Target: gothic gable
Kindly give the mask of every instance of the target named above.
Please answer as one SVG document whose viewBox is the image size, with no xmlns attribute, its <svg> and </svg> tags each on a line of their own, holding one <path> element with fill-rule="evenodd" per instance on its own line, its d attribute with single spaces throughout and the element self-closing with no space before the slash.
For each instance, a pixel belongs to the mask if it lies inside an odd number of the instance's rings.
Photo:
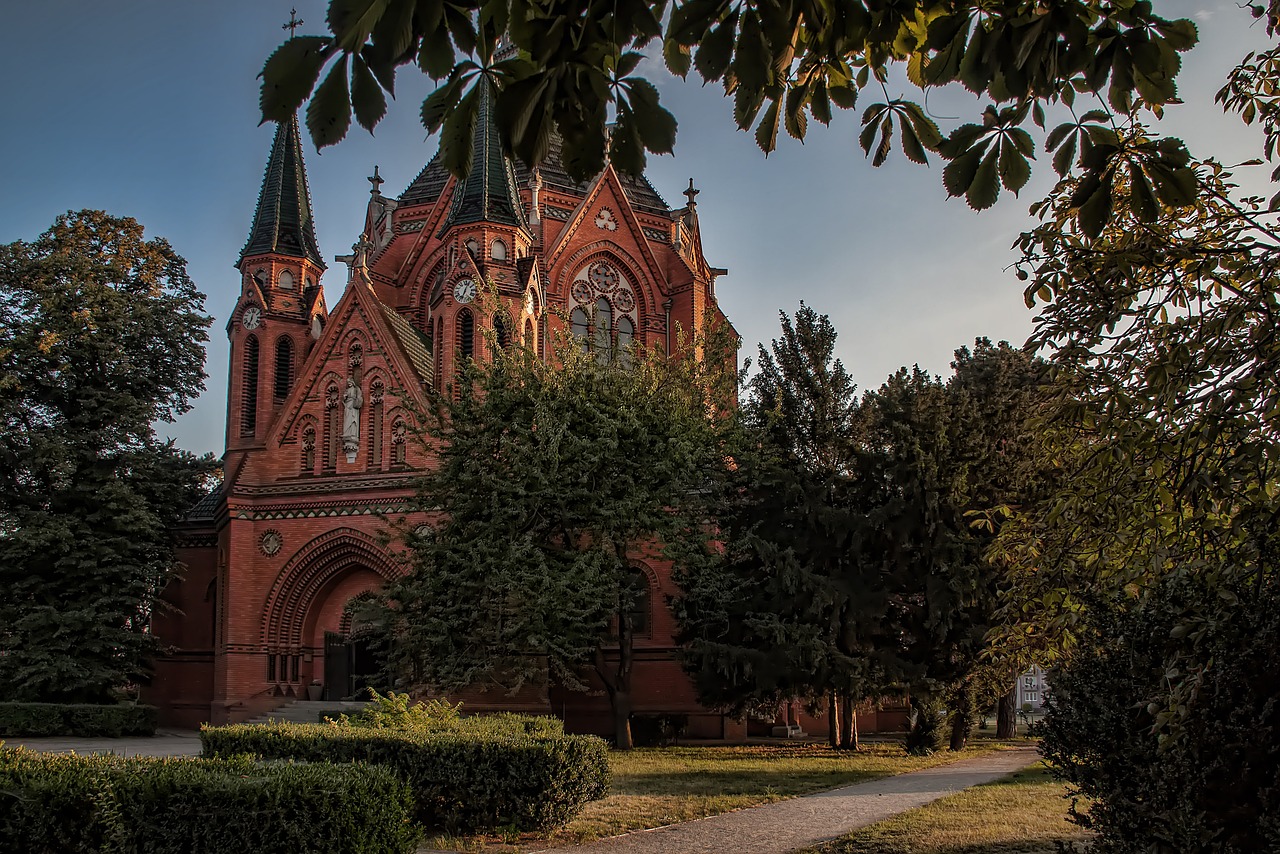
<svg viewBox="0 0 1280 854">
<path fill-rule="evenodd" d="M 659 291 L 665 290 L 665 277 L 622 184 L 612 166 L 606 166 L 546 253 L 546 265 L 551 274 L 551 285 L 563 294 L 568 285 L 568 280 L 561 281 L 565 273 L 571 278 L 575 271 L 567 269 L 566 262 L 580 255 L 584 246 L 594 244 L 614 244 L 637 268 L 643 278 L 656 287 L 648 296 L 658 302 Z"/>
<path fill-rule="evenodd" d="M 257 472 L 269 469 L 277 473 L 311 474 L 384 468 L 392 458 L 393 427 L 385 414 L 402 408 L 414 409 L 426 405 L 422 390 L 431 383 L 431 343 L 380 301 L 366 282 L 358 278 L 352 281 L 332 312 L 323 331 L 304 364 L 269 433 L 266 450 L 251 464 Z M 359 428 L 351 432 L 344 421 L 354 410 Z M 344 434 L 358 437 L 344 440 Z"/>
</svg>

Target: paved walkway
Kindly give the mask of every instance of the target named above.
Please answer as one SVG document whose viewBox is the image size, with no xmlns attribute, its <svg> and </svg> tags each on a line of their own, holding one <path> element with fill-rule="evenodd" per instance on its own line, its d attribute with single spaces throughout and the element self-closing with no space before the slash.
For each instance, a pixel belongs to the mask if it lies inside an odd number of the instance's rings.
<svg viewBox="0 0 1280 854">
<path fill-rule="evenodd" d="M 664 827 L 625 834 L 583 845 L 553 849 L 558 854 L 779 854 L 815 846 L 857 829 L 931 802 L 969 787 L 992 781 L 1033 764 L 1040 759 L 1033 747 L 1020 747 L 932 768 Z M 130 756 L 169 756 L 198 755 L 201 748 L 197 732 L 161 729 L 153 738 L 88 739 L 84 738 L 19 738 L 3 740 L 6 747 L 25 747 L 46 752 L 109 753 Z"/>
<path fill-rule="evenodd" d="M 82 754 L 109 753 L 125 756 L 172 756 L 197 755 L 202 751 L 198 733 L 187 730 L 172 730 L 162 729 L 153 737 L 95 738 L 52 737 L 42 738 L 0 738 L 6 748 L 26 747 L 37 751 L 58 753 L 73 752 Z"/>
<path fill-rule="evenodd" d="M 578 846 L 554 849 L 559 854 L 775 854 L 811 847 L 967 788 L 992 781 L 1036 763 L 1040 758 L 1033 747 L 1003 751 L 928 769 L 646 831 L 638 831 Z"/>
</svg>

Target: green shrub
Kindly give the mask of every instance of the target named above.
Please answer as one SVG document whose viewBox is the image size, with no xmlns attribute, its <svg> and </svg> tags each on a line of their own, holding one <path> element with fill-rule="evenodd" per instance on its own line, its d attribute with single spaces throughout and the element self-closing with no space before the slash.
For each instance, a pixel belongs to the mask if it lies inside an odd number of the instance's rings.
<svg viewBox="0 0 1280 854">
<path fill-rule="evenodd" d="M 946 721 L 946 711 L 941 701 L 937 699 L 923 699 L 912 697 L 911 702 L 912 715 L 904 742 L 904 748 L 910 755 L 929 755 L 943 749 L 944 728 Z"/>
<path fill-rule="evenodd" d="M 540 737 L 512 733 L 518 722 L 498 722 L 481 731 L 431 732 L 336 725 L 276 724 L 205 727 L 201 733 L 204 755 L 218 758 L 250 753 L 268 759 L 291 759 L 301 761 L 361 761 L 392 768 L 410 785 L 415 801 L 415 818 L 424 826 L 467 831 L 495 829 L 539 830 L 566 824 L 587 801 L 603 797 L 608 783 L 607 747 L 596 737 L 559 735 Z"/>
<path fill-rule="evenodd" d="M 447 732 L 480 736 L 515 737 L 527 736 L 544 738 L 564 735 L 563 721 L 549 716 L 518 715 L 510 713 L 488 714 L 464 717 L 461 703 L 454 705 L 439 699 L 414 703 L 407 694 L 388 693 L 385 697 L 371 690 L 372 699 L 368 706 L 353 715 L 340 715 L 335 719 L 327 713 L 321 713 L 319 722 L 344 727 L 355 727 L 402 731 Z"/>
<path fill-rule="evenodd" d="M 157 726 L 157 710 L 152 706 L 124 704 L 113 705 L 0 702 L 0 737 L 49 737 L 54 736 L 89 737 L 153 736 Z"/>
<path fill-rule="evenodd" d="M 1132 601 L 1096 604 L 1069 667 L 1051 674 L 1046 717 L 1040 726 L 1043 753 L 1078 792 L 1094 800 L 1088 808 L 1074 814 L 1078 823 L 1101 834 L 1090 851 L 1108 854 L 1280 851 L 1280 636 L 1280 581 L 1272 579 L 1261 587 L 1220 591 L 1195 579 L 1170 582 L 1135 606 Z M 1168 728 L 1162 714 L 1169 706 L 1166 680 L 1192 661 L 1205 662 L 1198 691 L 1181 701 L 1181 726 Z M 1206 621 L 1200 616 L 1217 611 L 1220 616 Z M 1227 610 L 1216 607 L 1229 598 L 1233 603 Z"/>
<path fill-rule="evenodd" d="M 309 854 L 406 854 L 414 849 L 419 834 L 409 820 L 411 801 L 406 785 L 387 770 L 362 766 L 255 764 L 246 757 L 227 760 L 131 758 L 104 755 L 44 754 L 23 750 L 0 749 L 0 854 L 76 854 L 105 851 L 120 854 Z"/>
</svg>

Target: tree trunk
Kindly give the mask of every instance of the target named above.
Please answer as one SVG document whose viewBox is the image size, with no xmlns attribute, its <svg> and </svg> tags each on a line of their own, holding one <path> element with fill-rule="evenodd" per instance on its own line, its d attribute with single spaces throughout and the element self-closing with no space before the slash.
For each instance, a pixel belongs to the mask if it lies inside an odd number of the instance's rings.
<svg viewBox="0 0 1280 854">
<path fill-rule="evenodd" d="M 1016 705 L 1017 685 L 1015 676 L 1015 682 L 1008 692 L 1001 697 L 998 704 L 996 738 L 1012 738 L 1016 736 Z"/>
<path fill-rule="evenodd" d="M 856 719 L 856 705 L 851 695 L 845 694 L 842 698 L 845 713 L 842 719 L 841 745 L 842 749 L 855 751 L 859 749 Z"/>
<path fill-rule="evenodd" d="M 618 665 L 610 672 L 602 648 L 597 647 L 595 658 L 595 668 L 606 688 L 613 713 L 615 726 L 615 747 L 619 750 L 630 750 L 634 746 L 630 726 L 631 704 L 631 676 L 634 653 L 633 643 L 634 633 L 629 608 L 620 600 L 618 614 Z"/>
<path fill-rule="evenodd" d="M 951 751 L 959 751 L 964 748 L 973 725 L 973 693 L 967 685 L 960 693 L 958 698 L 957 707 L 952 716 L 952 726 L 949 746 Z"/>
<path fill-rule="evenodd" d="M 828 694 L 828 735 L 830 748 L 838 748 L 841 746 L 840 741 L 840 716 L 836 693 L 833 691 Z"/>
<path fill-rule="evenodd" d="M 618 750 L 629 750 L 634 747 L 630 725 L 631 703 L 631 696 L 629 691 L 624 692 L 620 691 L 611 696 L 615 727 L 615 745 Z"/>
</svg>

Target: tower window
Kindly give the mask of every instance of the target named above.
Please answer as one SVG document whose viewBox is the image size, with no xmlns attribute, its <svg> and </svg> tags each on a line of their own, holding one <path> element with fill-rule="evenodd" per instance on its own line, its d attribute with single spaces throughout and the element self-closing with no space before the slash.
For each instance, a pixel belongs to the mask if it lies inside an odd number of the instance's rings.
<svg viewBox="0 0 1280 854">
<path fill-rule="evenodd" d="M 475 327 L 473 314 L 467 309 L 461 309 L 458 314 L 457 326 L 458 334 L 458 351 L 462 360 L 474 357 L 474 335 Z"/>
<path fill-rule="evenodd" d="M 274 402 L 278 405 L 284 402 L 291 389 L 294 371 L 294 348 L 292 339 L 283 335 L 276 343 L 275 374 L 274 381 Z"/>
<path fill-rule="evenodd" d="M 295 283 L 295 279 L 291 271 L 285 270 L 279 274 L 278 281 L 280 289 L 285 290 L 293 290 Z"/>
<path fill-rule="evenodd" d="M 258 394 L 259 370 L 259 343 L 256 336 L 250 336 L 245 339 L 245 351 L 242 390 L 241 436 L 253 436 L 256 431 L 256 414 Z"/>
<path fill-rule="evenodd" d="M 511 340 L 509 325 L 509 321 L 504 312 L 499 312 L 494 315 L 493 322 L 497 347 L 504 349 L 510 346 Z"/>
<path fill-rule="evenodd" d="M 492 244 L 491 255 L 492 259 L 496 261 L 505 261 L 508 257 L 508 252 L 506 244 L 501 240 L 495 239 Z"/>
</svg>

